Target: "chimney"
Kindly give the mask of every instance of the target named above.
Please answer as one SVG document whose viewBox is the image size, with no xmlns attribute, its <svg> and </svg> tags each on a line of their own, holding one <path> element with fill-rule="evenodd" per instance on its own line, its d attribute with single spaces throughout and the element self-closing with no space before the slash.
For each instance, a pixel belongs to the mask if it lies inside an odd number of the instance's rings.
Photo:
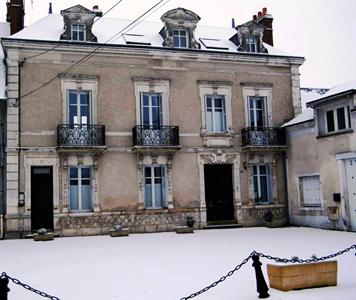
<svg viewBox="0 0 356 300">
<path fill-rule="evenodd" d="M 48 14 L 52 14 L 53 13 L 52 10 L 52 3 L 49 3 L 49 7 Z"/>
<path fill-rule="evenodd" d="M 263 38 L 263 42 L 264 42 L 272 46 L 273 46 L 273 26 L 272 28 L 273 16 L 268 13 L 267 8 L 263 7 L 262 12 L 258 12 L 258 16 L 256 20 L 256 22 L 262 24 L 264 29 Z"/>
<path fill-rule="evenodd" d="M 102 10 L 100 10 L 98 5 L 94 5 L 92 9 L 92 10 L 96 15 L 98 17 L 102 17 L 103 13 Z"/>
<path fill-rule="evenodd" d="M 10 0 L 10 2 L 7 2 L 7 14 L 6 21 L 11 23 L 10 24 L 10 33 L 11 35 L 16 33 L 24 28 L 24 11 L 23 0 Z"/>
</svg>

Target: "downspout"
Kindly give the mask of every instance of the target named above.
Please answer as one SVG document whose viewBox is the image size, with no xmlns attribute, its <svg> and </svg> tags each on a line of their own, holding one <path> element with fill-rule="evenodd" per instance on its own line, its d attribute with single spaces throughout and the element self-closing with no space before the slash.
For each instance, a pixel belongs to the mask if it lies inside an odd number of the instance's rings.
<svg viewBox="0 0 356 300">
<path fill-rule="evenodd" d="M 21 101 L 21 67 L 24 62 L 25 61 L 19 61 L 18 66 L 18 116 L 19 114 L 18 123 L 18 193 L 19 195 L 21 184 L 21 153 Z M 20 238 L 24 238 L 24 214 L 26 210 L 26 204 L 22 207 L 18 206 L 19 220 L 19 232 Z"/>
</svg>

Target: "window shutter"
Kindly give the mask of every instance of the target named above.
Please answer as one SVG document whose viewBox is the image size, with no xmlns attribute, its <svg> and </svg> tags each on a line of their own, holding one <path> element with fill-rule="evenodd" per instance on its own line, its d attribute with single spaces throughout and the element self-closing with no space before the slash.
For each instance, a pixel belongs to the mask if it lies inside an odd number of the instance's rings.
<svg viewBox="0 0 356 300">
<path fill-rule="evenodd" d="M 168 199 L 167 201 L 168 195 L 168 188 L 167 190 L 168 184 L 167 180 L 168 182 L 167 170 L 166 166 L 161 166 L 162 182 L 162 207 L 164 208 L 168 208 Z"/>
</svg>

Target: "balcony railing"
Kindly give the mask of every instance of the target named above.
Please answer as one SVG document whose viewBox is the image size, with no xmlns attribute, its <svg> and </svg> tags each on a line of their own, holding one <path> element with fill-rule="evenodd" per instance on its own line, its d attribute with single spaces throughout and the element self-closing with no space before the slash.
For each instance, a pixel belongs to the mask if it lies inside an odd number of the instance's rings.
<svg viewBox="0 0 356 300">
<path fill-rule="evenodd" d="M 133 130 L 133 145 L 136 146 L 175 146 L 179 146 L 179 126 L 152 126 L 138 125 L 133 127 L 132 132 Z"/>
<path fill-rule="evenodd" d="M 242 141 L 242 146 L 262 147 L 279 146 L 286 146 L 286 139 L 285 132 L 284 128 L 264 127 L 249 127 L 241 129 Z"/>
<path fill-rule="evenodd" d="M 57 142 L 59 147 L 92 147 L 105 146 L 105 125 L 87 125 L 79 124 L 81 125 L 64 124 L 60 124 L 57 128 Z"/>
</svg>

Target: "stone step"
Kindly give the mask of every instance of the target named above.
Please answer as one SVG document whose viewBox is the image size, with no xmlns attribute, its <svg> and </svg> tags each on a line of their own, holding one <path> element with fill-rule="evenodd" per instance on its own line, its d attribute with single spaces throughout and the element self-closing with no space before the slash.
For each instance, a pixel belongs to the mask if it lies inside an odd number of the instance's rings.
<svg viewBox="0 0 356 300">
<path fill-rule="evenodd" d="M 203 229 L 222 229 L 237 228 L 241 228 L 242 226 L 242 224 L 238 224 L 237 223 L 233 224 L 211 224 L 203 226 Z"/>
</svg>

